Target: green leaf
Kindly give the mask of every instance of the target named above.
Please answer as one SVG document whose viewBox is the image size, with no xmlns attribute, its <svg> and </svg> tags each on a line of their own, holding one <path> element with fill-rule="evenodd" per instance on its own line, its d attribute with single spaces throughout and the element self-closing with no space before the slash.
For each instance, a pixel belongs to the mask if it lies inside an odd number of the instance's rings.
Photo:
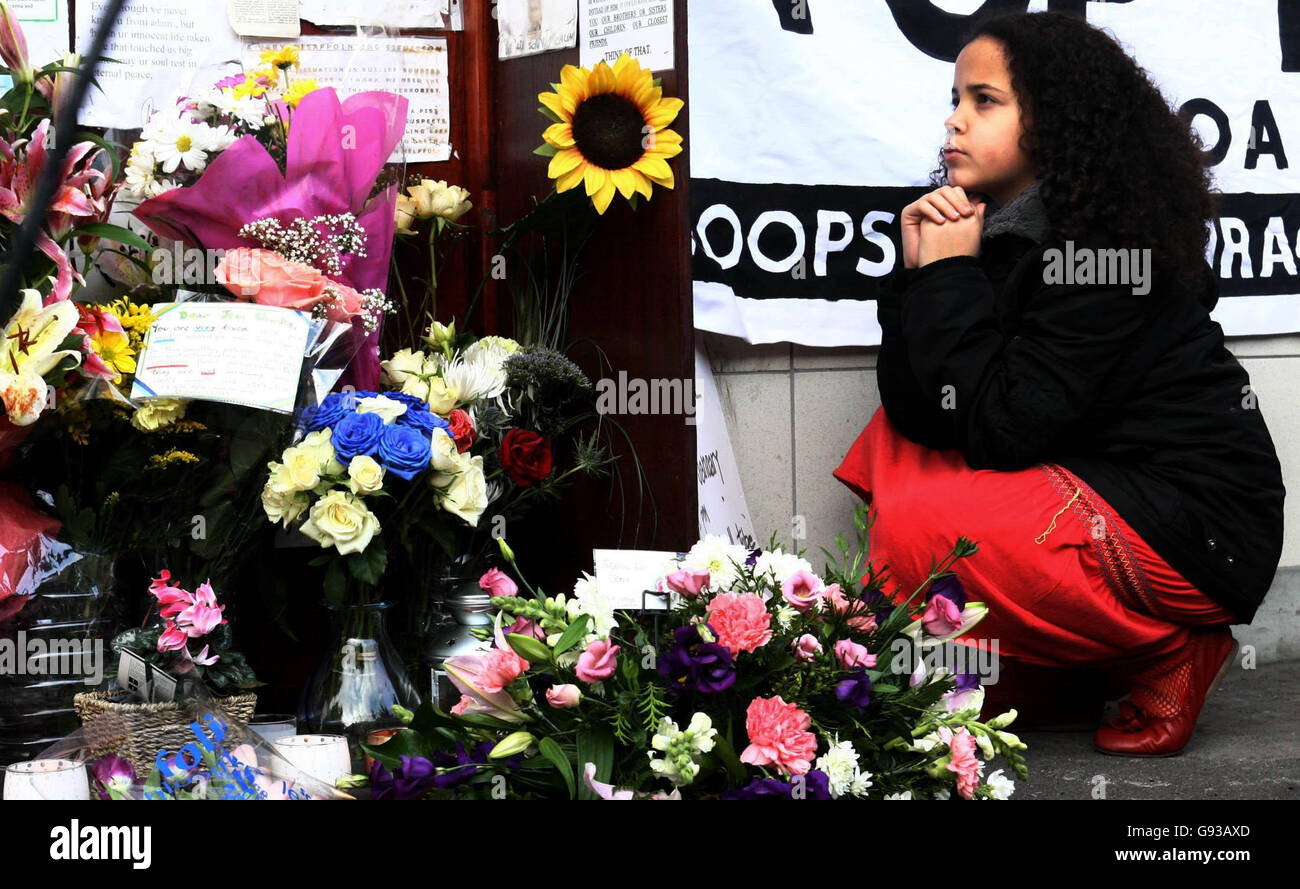
<svg viewBox="0 0 1300 889">
<path fill-rule="evenodd" d="M 586 636 L 590 615 L 582 614 L 568 626 L 554 647 L 553 652 L 557 657 L 571 648 Z"/>
<path fill-rule="evenodd" d="M 121 226 L 102 222 L 94 222 L 79 227 L 73 230 L 73 236 L 95 236 L 141 250 L 149 253 L 154 249 L 143 237 Z"/>
<path fill-rule="evenodd" d="M 364 584 L 375 586 L 380 583 L 387 565 L 387 552 L 381 537 L 375 536 L 369 546 L 360 553 L 353 553 L 345 557 L 349 571 L 355 579 Z"/>
<path fill-rule="evenodd" d="M 897 693 L 900 689 L 896 686 L 887 684 L 872 685 L 872 691 L 887 694 Z"/>
<path fill-rule="evenodd" d="M 551 157 L 555 156 L 559 150 L 557 147 L 548 143 L 546 143 L 534 149 L 533 153 L 540 156 Z"/>
<path fill-rule="evenodd" d="M 577 764 L 580 769 L 585 769 L 586 763 L 590 762 L 595 764 L 594 781 L 609 783 L 612 772 L 614 753 L 614 740 L 609 729 L 603 726 L 596 726 L 587 732 L 579 735 L 577 739 Z M 578 788 L 579 799 L 593 800 L 599 797 L 587 786 L 585 780 Z"/>
<path fill-rule="evenodd" d="M 720 733 L 714 736 L 714 752 L 725 767 L 734 785 L 739 785 L 744 783 L 746 776 L 745 768 L 735 753 L 731 743 Z"/>
<path fill-rule="evenodd" d="M 337 605 L 342 603 L 345 599 L 347 583 L 341 560 L 335 559 L 330 562 L 325 574 L 322 587 L 324 596 L 329 603 Z"/>
<path fill-rule="evenodd" d="M 564 123 L 563 119 L 550 109 L 545 106 L 539 106 L 538 110 L 549 119 L 557 123 Z"/>
<path fill-rule="evenodd" d="M 517 654 L 530 662 L 547 663 L 551 660 L 551 653 L 549 648 L 542 642 L 533 637 L 515 633 L 508 633 L 506 637 L 507 641 Z"/>
<path fill-rule="evenodd" d="M 574 797 L 576 791 L 574 774 L 571 764 L 557 743 L 551 737 L 545 737 L 539 743 L 539 753 L 553 763 L 564 779 L 571 799 Z"/>
</svg>

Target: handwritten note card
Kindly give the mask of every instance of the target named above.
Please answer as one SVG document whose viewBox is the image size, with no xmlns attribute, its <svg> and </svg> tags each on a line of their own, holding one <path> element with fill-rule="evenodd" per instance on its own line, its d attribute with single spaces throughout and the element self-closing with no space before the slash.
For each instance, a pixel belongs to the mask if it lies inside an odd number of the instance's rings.
<svg viewBox="0 0 1300 889">
<path fill-rule="evenodd" d="M 405 140 L 388 161 L 413 163 L 448 160 L 451 155 L 447 38 L 348 37 L 341 36 L 305 36 L 297 43 L 300 53 L 299 77 L 315 79 L 321 86 L 333 86 L 341 99 L 363 91 L 382 90 L 399 93 L 409 100 Z M 246 62 L 252 67 L 261 51 L 282 44 L 258 42 L 247 49 Z"/>
<path fill-rule="evenodd" d="M 155 306 L 158 317 L 150 329 L 139 362 L 131 398 L 168 397 L 201 399 L 243 405 L 287 414 L 293 412 L 311 320 L 307 314 L 292 310 L 246 303 L 172 303 Z"/>
<path fill-rule="evenodd" d="M 595 566 L 596 586 L 603 597 L 616 609 L 641 610 L 665 610 L 668 606 L 668 598 L 656 592 L 659 580 L 676 569 L 677 552 L 638 550 L 607 550 L 597 549 L 593 551 Z"/>
</svg>

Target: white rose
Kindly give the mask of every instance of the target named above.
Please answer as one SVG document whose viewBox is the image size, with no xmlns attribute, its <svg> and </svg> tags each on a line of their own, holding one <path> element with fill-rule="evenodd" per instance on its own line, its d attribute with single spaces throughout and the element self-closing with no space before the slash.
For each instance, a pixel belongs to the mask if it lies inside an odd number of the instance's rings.
<svg viewBox="0 0 1300 889">
<path fill-rule="evenodd" d="M 341 475 L 345 472 L 345 468 L 336 458 L 336 453 L 332 444 L 332 429 L 326 428 L 308 434 L 298 443 L 297 447 L 316 455 L 318 462 L 318 474 L 323 475 Z"/>
<path fill-rule="evenodd" d="M 422 351 L 413 351 L 407 347 L 398 351 L 389 359 L 381 362 L 385 381 L 395 385 L 399 385 L 405 382 L 410 376 L 421 374 L 426 357 Z"/>
<path fill-rule="evenodd" d="M 408 376 L 401 384 L 400 391 L 404 394 L 411 395 L 421 399 L 427 401 L 429 397 L 429 385 L 428 381 L 417 376 Z"/>
<path fill-rule="evenodd" d="M 468 467 L 470 458 L 468 454 L 459 452 L 454 440 L 447 434 L 434 430 L 431 442 L 431 454 L 430 465 L 437 473 L 448 474 L 454 474 L 464 472 Z M 435 484 L 445 484 L 448 479 L 435 480 Z"/>
<path fill-rule="evenodd" d="M 336 489 L 328 492 L 311 507 L 308 519 L 301 527 L 303 533 L 320 543 L 322 547 L 335 546 L 340 554 L 362 552 L 381 529 L 378 520 L 362 501 L 349 492 Z"/>
<path fill-rule="evenodd" d="M 460 393 L 459 388 L 438 377 L 433 377 L 428 380 L 428 394 L 427 398 L 432 412 L 444 416 L 456 407 L 459 401 Z"/>
<path fill-rule="evenodd" d="M 383 420 L 385 424 L 391 424 L 399 417 L 407 412 L 407 404 L 381 395 L 360 399 L 358 402 L 357 413 L 363 414 L 368 413 L 378 414 Z"/>
<path fill-rule="evenodd" d="M 383 489 L 384 468 L 369 455 L 359 455 L 352 458 L 348 467 L 349 486 L 353 492 L 359 495 L 371 494 Z"/>
<path fill-rule="evenodd" d="M 320 482 L 320 459 L 315 449 L 310 447 L 292 446 L 284 451 L 282 456 L 283 464 L 283 477 L 287 477 L 289 483 L 294 491 L 306 491 L 315 488 Z M 284 484 L 282 479 L 279 484 L 282 488 Z"/>
<path fill-rule="evenodd" d="M 483 470 L 483 457 L 479 455 L 472 458 L 467 469 L 454 477 L 449 488 L 444 495 L 442 505 L 443 509 L 461 518 L 471 526 L 477 526 L 478 521 L 487 506 L 486 482 Z"/>
<path fill-rule="evenodd" d="M 265 513 L 272 523 L 280 522 L 287 529 L 292 522 L 296 521 L 307 507 L 310 499 L 306 494 L 299 492 L 286 492 L 277 490 L 269 480 L 262 493 L 261 498 Z"/>
</svg>

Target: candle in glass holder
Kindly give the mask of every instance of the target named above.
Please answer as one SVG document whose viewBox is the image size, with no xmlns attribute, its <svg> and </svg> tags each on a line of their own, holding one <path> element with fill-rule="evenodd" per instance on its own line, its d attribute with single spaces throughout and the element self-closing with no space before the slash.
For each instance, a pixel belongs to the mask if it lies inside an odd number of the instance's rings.
<svg viewBox="0 0 1300 889">
<path fill-rule="evenodd" d="M 248 723 L 249 729 L 270 744 L 281 738 L 292 736 L 297 733 L 296 720 L 292 714 L 255 714 Z"/>
<path fill-rule="evenodd" d="M 17 763 L 6 766 L 3 795 L 4 800 L 86 800 L 90 799 L 88 774 L 84 763 L 61 759 L 40 759 Z"/>
<path fill-rule="evenodd" d="M 278 738 L 273 743 L 275 751 L 299 771 L 333 787 L 339 778 L 351 774 L 351 761 L 347 738 L 342 735 L 308 734 Z M 273 768 L 273 773 L 284 770 L 282 764 L 279 769 Z M 291 778 L 292 774 L 282 775 L 276 777 Z"/>
</svg>

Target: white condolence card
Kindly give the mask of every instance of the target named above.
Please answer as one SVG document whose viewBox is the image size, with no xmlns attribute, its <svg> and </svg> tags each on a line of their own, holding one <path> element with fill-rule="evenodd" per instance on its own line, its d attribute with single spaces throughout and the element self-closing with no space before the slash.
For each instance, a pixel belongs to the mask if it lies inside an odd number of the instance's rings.
<svg viewBox="0 0 1300 889">
<path fill-rule="evenodd" d="M 594 549 L 595 584 L 602 597 L 615 609 L 634 610 L 666 610 L 669 606 L 669 594 L 657 592 L 657 584 L 665 575 L 677 570 L 678 553 L 665 551 L 637 550 L 612 550 Z"/>
<path fill-rule="evenodd" d="M 149 329 L 138 365 L 131 398 L 170 397 L 208 400 L 253 407 L 286 414 L 293 412 L 312 321 L 308 314 L 289 309 L 238 302 L 205 303 L 185 302 L 155 305 L 157 317 Z"/>
</svg>

